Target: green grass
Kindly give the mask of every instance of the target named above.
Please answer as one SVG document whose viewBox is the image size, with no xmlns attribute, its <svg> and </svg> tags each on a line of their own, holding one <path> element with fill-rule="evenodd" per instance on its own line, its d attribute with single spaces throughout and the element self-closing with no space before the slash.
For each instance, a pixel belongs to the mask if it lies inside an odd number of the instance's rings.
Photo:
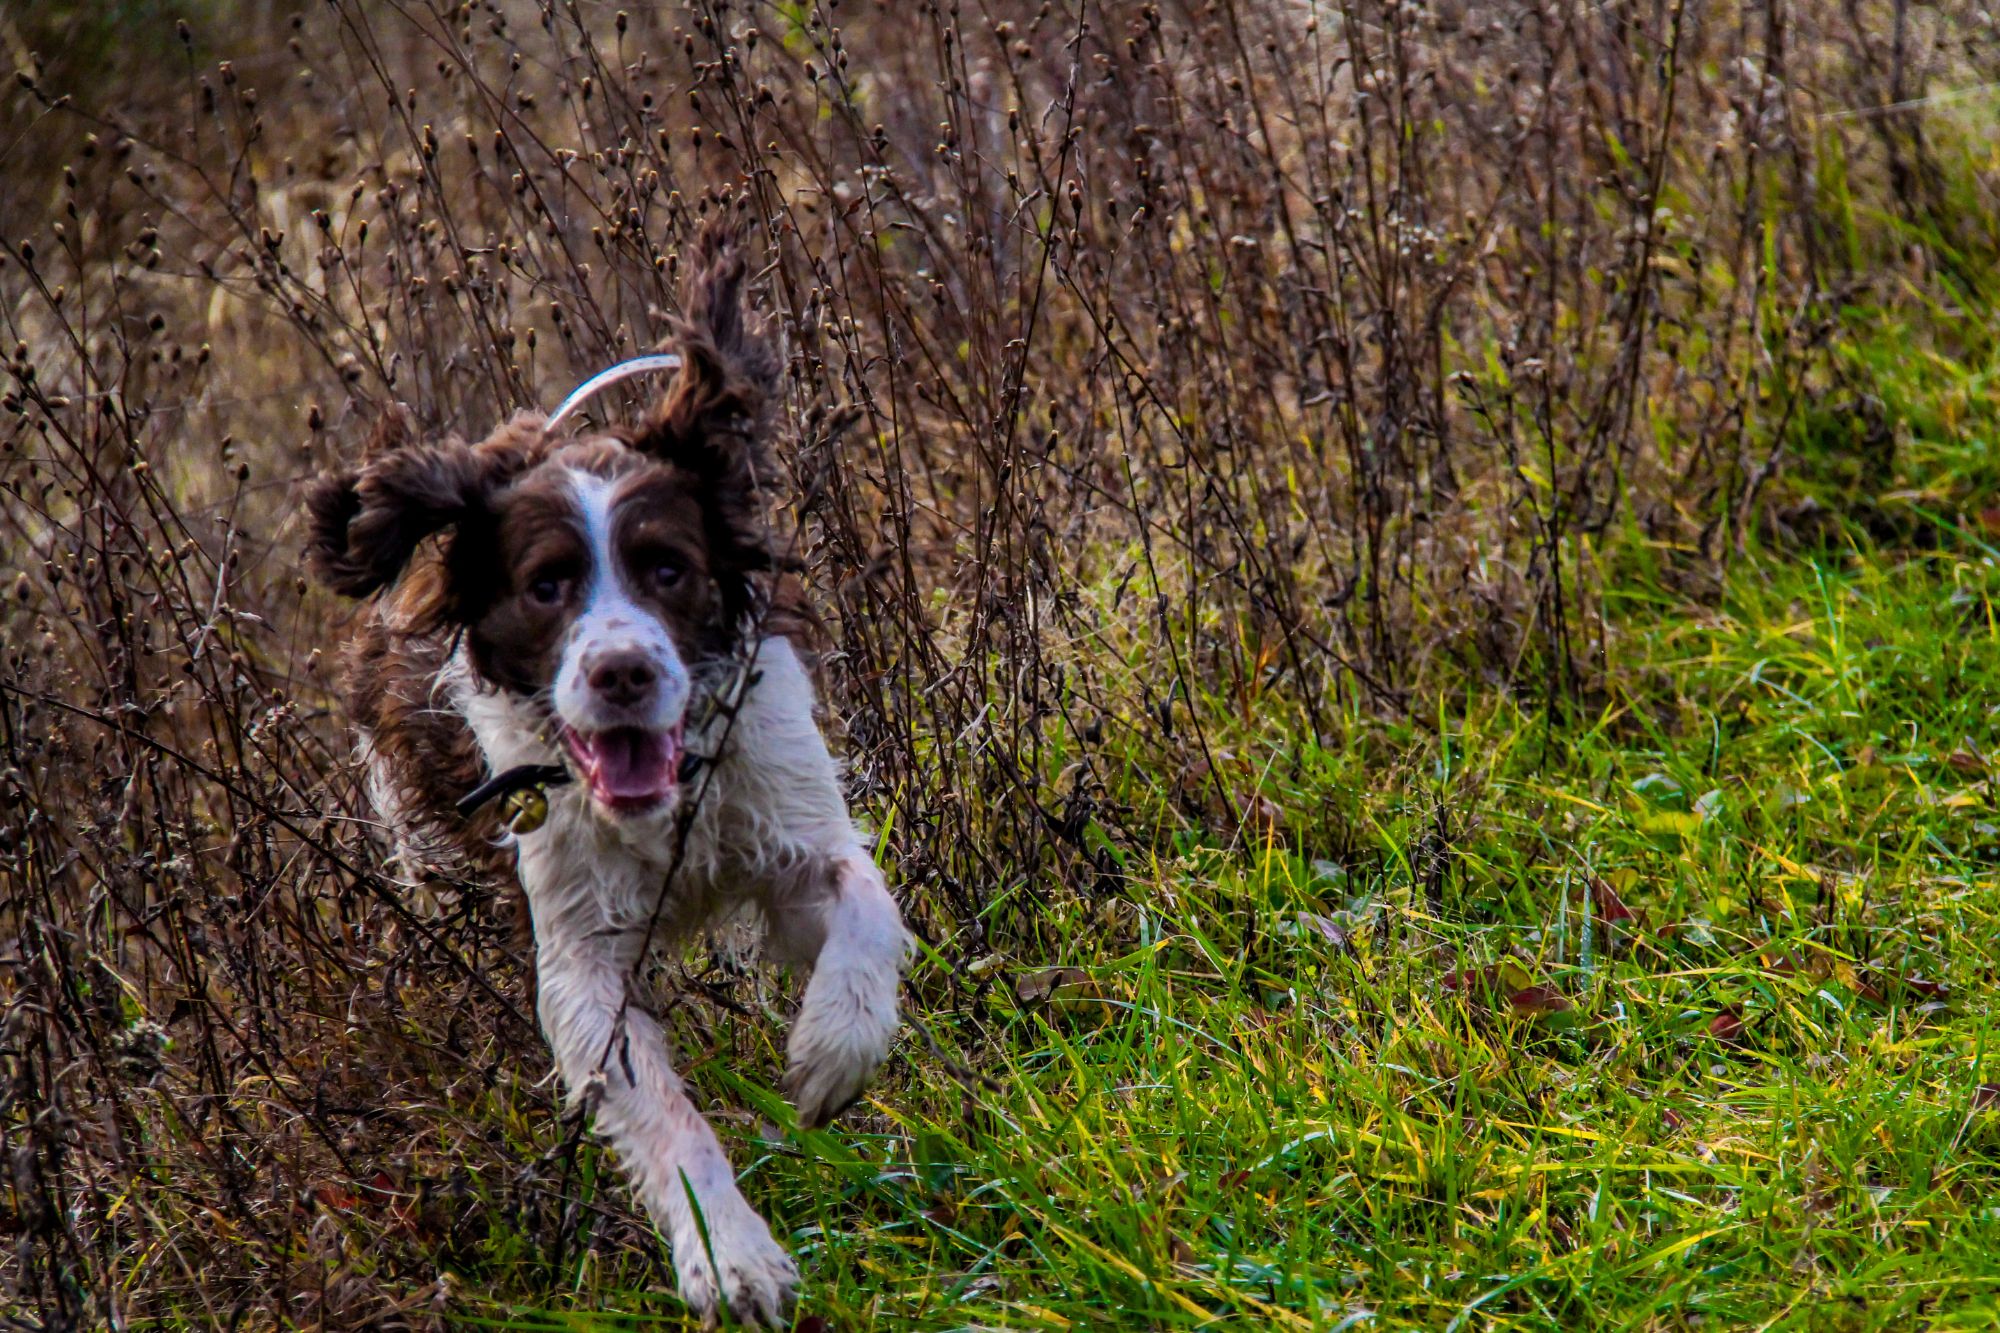
<svg viewBox="0 0 2000 1333">
<path fill-rule="evenodd" d="M 967 1086 L 914 1035 L 856 1128 L 766 1140 L 735 1132 L 746 1190 L 803 1260 L 808 1311 L 837 1329 L 1276 1327 L 1577 1328 L 1988 1326 L 2000 1311 L 2000 1088 L 2000 1027 L 1987 1000 L 2000 933 L 1994 863 L 2000 832 L 1989 769 L 2000 683 L 2000 577 L 1976 543 L 1916 555 L 1746 561 L 1711 608 L 1641 588 L 1611 600 L 1611 699 L 1597 718 L 1554 730 L 1505 699 L 1475 696 L 1444 709 L 1444 738 L 1383 736 L 1343 754 L 1265 753 L 1266 794 L 1288 810 L 1330 807 L 1365 838 L 1337 865 L 1286 848 L 1197 849 L 1138 868 L 1123 902 L 1065 909 L 1050 957 L 997 960 L 984 1002 L 926 1024 L 944 1052 L 989 1079 Z M 553 1293 L 483 1304 L 495 1327 L 673 1327 L 680 1309 L 659 1277 L 578 1269 Z M 775 1096 L 714 1060 L 692 1072 L 719 1101 L 784 1116 Z M 779 1057 L 761 1021 L 736 1034 Z"/>
</svg>

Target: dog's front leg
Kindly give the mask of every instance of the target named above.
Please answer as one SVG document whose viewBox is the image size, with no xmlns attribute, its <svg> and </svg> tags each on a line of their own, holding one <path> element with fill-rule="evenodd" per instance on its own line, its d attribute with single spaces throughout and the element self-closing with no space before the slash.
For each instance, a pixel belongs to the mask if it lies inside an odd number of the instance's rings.
<svg viewBox="0 0 2000 1333">
<path fill-rule="evenodd" d="M 771 904 L 772 942 L 779 959 L 814 965 L 791 1031 L 785 1087 L 806 1126 L 823 1125 L 853 1100 L 886 1057 L 898 1027 L 897 1004 L 901 973 L 911 954 L 911 940 L 880 871 L 859 846 L 811 861 Z"/>
<path fill-rule="evenodd" d="M 578 941 L 544 941 L 538 951 L 538 1013 L 570 1095 L 595 1102 L 595 1128 L 611 1144 L 656 1223 L 667 1233 L 684 1301 L 710 1321 L 723 1301 L 738 1320 L 779 1326 L 789 1317 L 799 1276 L 793 1262 L 739 1192 L 731 1166 L 712 1129 L 691 1102 L 669 1060 L 664 1034 L 653 1017 L 625 996 L 637 947 L 621 936 L 604 936 Z"/>
</svg>

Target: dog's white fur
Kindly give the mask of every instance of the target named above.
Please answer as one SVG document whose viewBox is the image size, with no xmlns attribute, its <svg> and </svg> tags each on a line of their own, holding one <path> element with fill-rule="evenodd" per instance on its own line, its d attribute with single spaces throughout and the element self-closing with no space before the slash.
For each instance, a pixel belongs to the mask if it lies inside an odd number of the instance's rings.
<svg viewBox="0 0 2000 1333">
<path fill-rule="evenodd" d="M 583 521 L 591 558 L 590 579 L 582 611 L 572 627 L 555 683 L 555 712 L 571 725 L 587 731 L 617 720 L 600 718 L 598 701 L 588 684 L 591 665 L 606 655 L 635 651 L 651 661 L 661 677 L 643 725 L 662 730 L 680 720 L 688 704 L 691 685 L 689 672 L 665 627 L 636 603 L 619 576 L 612 534 L 616 480 L 571 470 L 567 480 Z"/>
<path fill-rule="evenodd" d="M 685 1300 L 708 1316 L 724 1301 L 738 1318 L 775 1323 L 787 1317 L 799 1276 L 793 1262 L 740 1192 L 724 1151 L 674 1071 L 664 1034 L 628 989 L 647 944 L 667 944 L 745 907 L 760 910 L 769 925 L 767 952 L 777 960 L 813 966 L 789 1040 L 786 1085 L 806 1123 L 818 1123 L 852 1099 L 886 1057 L 897 1028 L 898 979 L 912 948 L 897 907 L 845 806 L 838 771 L 815 720 L 812 680 L 789 640 L 774 636 L 755 645 L 749 682 L 732 726 L 725 712 L 684 737 L 688 750 L 715 758 L 683 787 L 679 802 L 700 801 L 679 848 L 677 805 L 633 817 L 601 812 L 578 782 L 551 789 L 547 823 L 517 838 L 518 875 L 530 903 L 536 951 L 539 1017 L 569 1095 L 594 1103 L 596 1129 L 611 1143 L 649 1211 L 669 1239 Z M 655 655 L 663 679 L 679 678 L 658 721 L 671 726 L 696 688 L 663 626 L 622 592 L 608 552 L 605 483 L 585 477 L 577 484 L 595 552 L 593 584 L 567 644 L 555 698 L 565 719 L 588 724 L 592 705 L 578 665 L 590 651 L 636 643 Z M 476 679 L 461 649 L 441 673 L 441 695 L 467 719 L 491 772 L 562 759 L 535 707 Z"/>
</svg>

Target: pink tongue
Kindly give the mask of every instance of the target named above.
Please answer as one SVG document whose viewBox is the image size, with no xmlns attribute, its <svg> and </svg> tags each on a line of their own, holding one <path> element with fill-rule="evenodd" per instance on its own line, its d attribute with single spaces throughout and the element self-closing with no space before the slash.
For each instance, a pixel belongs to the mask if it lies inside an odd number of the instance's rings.
<svg viewBox="0 0 2000 1333">
<path fill-rule="evenodd" d="M 664 795 L 672 786 L 674 779 L 674 758 L 665 734 L 636 728 L 616 728 L 592 735 L 584 743 L 593 762 L 592 785 L 600 797 L 615 800 L 645 799 Z"/>
</svg>

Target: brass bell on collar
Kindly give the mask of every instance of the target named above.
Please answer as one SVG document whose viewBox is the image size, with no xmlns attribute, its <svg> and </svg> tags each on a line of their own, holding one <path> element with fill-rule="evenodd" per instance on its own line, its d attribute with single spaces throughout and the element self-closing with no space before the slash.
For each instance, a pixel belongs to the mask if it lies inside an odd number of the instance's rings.
<svg viewBox="0 0 2000 1333">
<path fill-rule="evenodd" d="M 527 786 L 510 791 L 502 798 L 501 807 L 503 820 L 507 828 L 516 835 L 526 835 L 540 829 L 547 821 L 549 807 L 546 792 L 538 786 Z"/>
</svg>

